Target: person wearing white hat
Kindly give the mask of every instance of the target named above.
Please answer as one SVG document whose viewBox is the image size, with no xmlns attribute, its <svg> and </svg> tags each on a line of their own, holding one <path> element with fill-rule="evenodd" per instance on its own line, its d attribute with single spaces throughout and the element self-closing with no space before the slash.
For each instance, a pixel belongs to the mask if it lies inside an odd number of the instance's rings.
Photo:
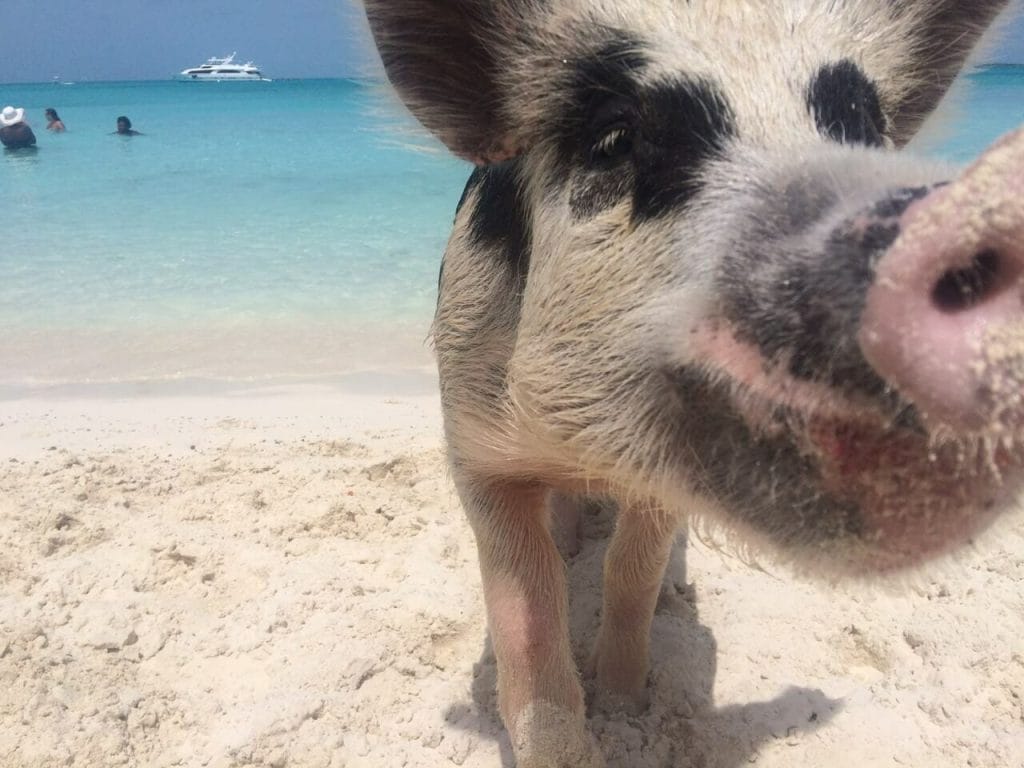
<svg viewBox="0 0 1024 768">
<path fill-rule="evenodd" d="M 6 105 L 0 113 L 0 141 L 6 148 L 13 149 L 32 147 L 36 145 L 36 138 L 30 127 L 24 120 L 24 109 Z"/>
</svg>

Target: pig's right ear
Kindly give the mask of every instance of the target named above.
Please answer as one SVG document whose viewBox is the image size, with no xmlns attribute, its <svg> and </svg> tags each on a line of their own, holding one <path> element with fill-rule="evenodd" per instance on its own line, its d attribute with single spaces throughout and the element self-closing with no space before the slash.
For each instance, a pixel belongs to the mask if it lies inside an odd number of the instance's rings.
<svg viewBox="0 0 1024 768">
<path fill-rule="evenodd" d="M 363 0 L 367 19 L 388 78 L 409 110 L 455 154 L 479 165 L 506 160 L 518 153 L 519 148 L 503 110 L 499 95 L 502 91 L 499 81 L 500 31 L 498 17 L 504 4 L 501 0 Z"/>
</svg>

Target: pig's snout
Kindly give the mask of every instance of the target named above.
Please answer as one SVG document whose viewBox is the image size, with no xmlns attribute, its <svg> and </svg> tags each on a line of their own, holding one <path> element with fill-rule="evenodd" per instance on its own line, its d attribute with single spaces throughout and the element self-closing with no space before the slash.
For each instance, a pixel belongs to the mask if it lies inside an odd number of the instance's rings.
<svg viewBox="0 0 1024 768">
<path fill-rule="evenodd" d="M 1024 383 L 1024 131 L 1019 131 L 991 147 L 957 182 L 937 188 L 911 204 L 900 217 L 900 235 L 876 265 L 874 282 L 867 293 L 859 337 L 860 347 L 871 366 L 917 408 L 927 423 L 963 430 L 983 429 L 1005 416 L 1005 399 L 1019 400 Z"/>
</svg>

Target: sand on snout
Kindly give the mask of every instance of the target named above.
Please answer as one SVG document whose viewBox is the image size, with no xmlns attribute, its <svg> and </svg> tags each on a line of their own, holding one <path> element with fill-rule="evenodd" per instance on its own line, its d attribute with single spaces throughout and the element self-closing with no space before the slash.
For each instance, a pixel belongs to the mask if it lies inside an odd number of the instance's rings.
<svg viewBox="0 0 1024 768">
<path fill-rule="evenodd" d="M 487 638 L 474 545 L 444 466 L 438 401 L 434 388 L 392 396 L 331 386 L 292 385 L 240 391 L 121 394 L 60 392 L 0 401 L 0 767 L 9 768 L 140 766 L 409 766 L 512 766 L 509 747 L 495 713 L 495 669 Z M 807 583 L 769 565 L 761 571 L 697 543 L 676 548 L 653 627 L 651 708 L 639 717 L 595 713 L 590 721 L 612 768 L 975 766 L 1011 768 L 1024 765 L 1024 527 L 1019 518 L 1003 525 L 984 545 L 898 589 Z M 569 563 L 574 644 L 582 658 L 597 625 L 601 557 L 613 520 L 607 509 L 587 514 L 582 552 Z"/>
</svg>

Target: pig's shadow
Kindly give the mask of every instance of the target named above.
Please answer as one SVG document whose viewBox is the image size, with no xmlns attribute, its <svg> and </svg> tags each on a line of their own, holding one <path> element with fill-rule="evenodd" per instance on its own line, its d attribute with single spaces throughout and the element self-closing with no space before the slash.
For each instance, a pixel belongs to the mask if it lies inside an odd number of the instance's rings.
<svg viewBox="0 0 1024 768">
<path fill-rule="evenodd" d="M 781 738 L 795 738 L 830 721 L 841 705 L 818 690 L 793 687 L 771 700 L 716 709 L 713 698 L 717 645 L 709 628 L 700 623 L 693 586 L 686 581 L 686 535 L 679 534 L 660 594 L 652 635 L 651 708 L 636 718 L 617 713 L 589 713 L 588 724 L 599 740 L 609 768 L 635 768 L 639 765 L 671 765 L 675 768 L 740 768 L 749 764 L 764 743 Z M 612 511 L 596 507 L 584 514 L 580 553 L 569 560 L 571 630 L 577 661 L 585 660 L 598 626 L 600 610 L 600 578 L 604 551 L 615 520 Z M 496 667 L 489 634 L 474 669 L 471 701 L 451 705 L 444 718 L 452 726 L 498 742 L 503 768 L 515 768 L 512 750 L 496 709 Z M 637 755 L 636 744 L 648 745 L 647 754 Z M 659 652 L 668 647 L 676 649 L 669 659 Z"/>
</svg>

